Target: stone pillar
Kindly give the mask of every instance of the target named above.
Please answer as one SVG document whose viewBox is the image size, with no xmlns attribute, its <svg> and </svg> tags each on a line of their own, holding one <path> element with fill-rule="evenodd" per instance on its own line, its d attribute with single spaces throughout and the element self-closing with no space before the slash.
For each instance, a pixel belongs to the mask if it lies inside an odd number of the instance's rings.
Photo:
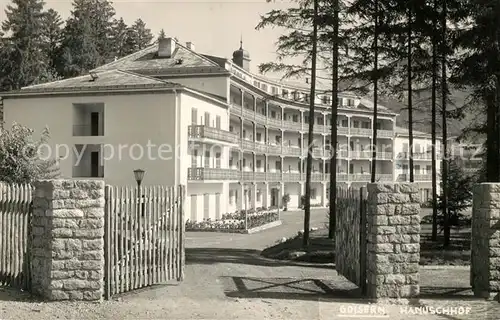
<svg viewBox="0 0 500 320">
<path fill-rule="evenodd" d="M 500 291 L 500 183 L 482 183 L 475 186 L 473 197 L 473 202 L 471 252 L 471 285 L 475 296 L 486 298 Z"/>
<path fill-rule="evenodd" d="M 382 298 L 413 298 L 419 295 L 420 226 L 418 184 L 412 183 L 397 184 L 389 183 L 369 183 L 368 188 L 367 225 L 367 264 L 366 268 L 368 297 L 377 299 Z"/>
<path fill-rule="evenodd" d="M 104 288 L 104 207 L 105 203 L 104 194 L 104 182 L 93 180 L 44 180 L 36 183 L 33 203 L 32 232 L 33 236 L 31 253 L 32 269 L 32 288 L 34 293 L 48 300 L 77 300 L 98 301 L 102 299 Z"/>
</svg>

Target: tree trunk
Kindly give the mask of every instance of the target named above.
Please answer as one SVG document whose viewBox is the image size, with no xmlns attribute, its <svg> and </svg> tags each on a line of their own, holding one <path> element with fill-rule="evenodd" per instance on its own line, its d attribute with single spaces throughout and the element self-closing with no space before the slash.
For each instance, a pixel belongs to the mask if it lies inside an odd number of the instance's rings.
<svg viewBox="0 0 500 320">
<path fill-rule="evenodd" d="M 431 99 L 432 109 L 432 119 L 431 123 L 432 131 L 432 213 L 432 241 L 437 241 L 437 233 L 438 229 L 437 216 L 437 173 L 436 150 L 436 98 L 438 69 L 437 56 L 437 39 L 435 31 L 432 35 L 432 95 Z M 433 21 L 434 30 L 437 30 L 437 18 L 434 16 Z M 434 0 L 434 10 L 437 14 L 437 1 L 439 0 Z"/>
<path fill-rule="evenodd" d="M 308 152 L 307 156 L 306 179 L 305 201 L 304 212 L 305 210 L 304 219 L 304 223 L 303 246 L 308 248 L 309 244 L 310 214 L 311 179 L 312 163 L 313 141 L 313 132 L 315 103 L 316 67 L 317 43 L 317 32 L 318 0 L 314 0 L 313 30 L 312 57 L 312 66 L 311 77 L 309 118 L 308 139 Z"/>
<path fill-rule="evenodd" d="M 334 17 L 333 46 L 332 94 L 331 138 L 331 148 L 330 171 L 329 210 L 329 238 L 332 240 L 335 234 L 336 222 L 336 200 L 337 194 L 336 190 L 337 184 L 337 177 L 336 173 L 337 163 L 337 123 L 338 101 L 338 72 L 339 46 L 338 42 L 339 38 L 339 0 L 334 0 Z"/>
<path fill-rule="evenodd" d="M 374 90 L 373 101 L 374 107 L 373 111 L 372 136 L 372 152 L 371 175 L 371 182 L 374 183 L 376 182 L 376 167 L 377 145 L 377 127 L 378 105 L 378 48 L 379 26 L 379 4 L 378 0 L 375 0 L 374 25 L 374 67 L 373 72 Z"/>
<path fill-rule="evenodd" d="M 448 204 L 448 166 L 447 137 L 447 76 L 446 72 L 447 42 L 447 38 L 446 33 L 447 29 L 446 25 L 447 19 L 447 11 L 446 0 L 442 0 L 443 2 L 441 28 L 442 28 L 441 59 L 441 70 L 442 74 L 441 85 L 442 111 L 442 141 L 443 145 L 442 162 L 442 180 L 443 190 L 442 190 L 444 225 L 444 245 L 445 247 L 449 246 L 450 240 L 450 226 Z"/>
<path fill-rule="evenodd" d="M 408 113 L 409 145 L 409 158 L 410 182 L 414 182 L 414 173 L 413 150 L 413 116 L 412 93 L 412 25 L 412 21 L 413 11 L 411 5 L 412 1 L 408 1 L 408 28 L 407 32 L 408 40 L 408 71 L 408 80 Z"/>
</svg>

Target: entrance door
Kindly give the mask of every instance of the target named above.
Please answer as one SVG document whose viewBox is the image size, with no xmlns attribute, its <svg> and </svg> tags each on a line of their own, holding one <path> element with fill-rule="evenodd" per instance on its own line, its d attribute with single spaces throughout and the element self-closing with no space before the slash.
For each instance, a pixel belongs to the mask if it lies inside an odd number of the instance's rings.
<svg viewBox="0 0 500 320">
<path fill-rule="evenodd" d="M 99 113 L 97 112 L 92 112 L 91 115 L 91 136 L 98 136 L 99 134 Z"/>
<path fill-rule="evenodd" d="M 271 206 L 276 206 L 278 205 L 277 196 L 277 189 L 273 188 L 272 190 L 271 188 Z"/>
<path fill-rule="evenodd" d="M 91 177 L 99 177 L 99 152 L 91 152 Z"/>
</svg>

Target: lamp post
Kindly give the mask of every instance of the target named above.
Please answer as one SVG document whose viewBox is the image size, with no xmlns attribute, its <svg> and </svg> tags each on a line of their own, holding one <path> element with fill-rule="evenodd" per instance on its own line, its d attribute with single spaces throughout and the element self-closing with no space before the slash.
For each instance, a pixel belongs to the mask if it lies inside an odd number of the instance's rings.
<svg viewBox="0 0 500 320">
<path fill-rule="evenodd" d="M 278 194 L 278 220 L 282 220 L 280 218 L 280 208 L 281 200 L 280 202 L 281 198 L 280 199 L 281 195 L 281 186 L 279 185 L 277 186 Z"/>
<path fill-rule="evenodd" d="M 249 229 L 248 228 L 248 223 L 247 202 L 248 198 L 247 200 L 248 191 L 246 187 L 244 187 L 244 199 L 245 215 L 245 230 Z"/>
<path fill-rule="evenodd" d="M 144 216 L 144 204 L 142 201 L 141 188 L 140 188 L 142 181 L 144 177 L 145 171 L 141 169 L 137 169 L 133 171 L 135 179 L 137 184 L 138 194 L 138 213 L 141 212 L 141 215 Z"/>
</svg>

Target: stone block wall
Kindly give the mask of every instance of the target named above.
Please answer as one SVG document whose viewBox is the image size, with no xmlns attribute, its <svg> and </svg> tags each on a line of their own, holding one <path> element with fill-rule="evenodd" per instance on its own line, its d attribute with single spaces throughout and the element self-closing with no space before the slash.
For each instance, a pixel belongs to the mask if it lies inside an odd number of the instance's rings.
<svg viewBox="0 0 500 320">
<path fill-rule="evenodd" d="M 104 285 L 103 281 L 104 275 L 104 182 L 93 180 L 44 180 L 36 183 L 33 201 L 32 236 L 31 260 L 32 264 L 32 292 L 48 300 L 77 300 L 98 301 L 102 299 Z"/>
<path fill-rule="evenodd" d="M 420 202 L 418 185 L 413 183 L 390 184 L 382 183 L 372 183 L 367 185 L 368 193 L 367 216 L 367 293 L 369 298 L 377 299 L 382 298 L 395 299 L 416 297 L 419 293 L 420 228 Z"/>
<path fill-rule="evenodd" d="M 500 183 L 482 183 L 475 186 L 473 193 L 472 237 L 471 240 L 471 285 L 476 296 L 487 298 L 491 295 L 500 291 Z"/>
</svg>

